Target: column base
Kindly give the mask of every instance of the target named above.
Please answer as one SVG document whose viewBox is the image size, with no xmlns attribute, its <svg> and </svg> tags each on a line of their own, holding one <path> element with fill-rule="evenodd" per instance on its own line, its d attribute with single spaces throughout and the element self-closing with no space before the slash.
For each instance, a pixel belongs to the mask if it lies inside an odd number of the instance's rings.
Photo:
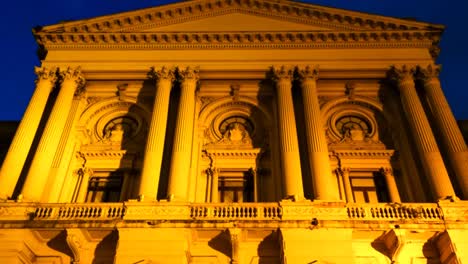
<svg viewBox="0 0 468 264">
<path fill-rule="evenodd" d="M 450 202 L 457 202 L 462 200 L 458 197 L 454 195 L 453 196 L 449 196 L 443 197 L 438 199 L 437 202 L 447 203 Z"/>
<path fill-rule="evenodd" d="M 296 202 L 307 201 L 307 199 L 305 197 L 297 195 L 290 195 L 288 196 L 287 196 L 280 201 L 283 202 Z"/>
</svg>

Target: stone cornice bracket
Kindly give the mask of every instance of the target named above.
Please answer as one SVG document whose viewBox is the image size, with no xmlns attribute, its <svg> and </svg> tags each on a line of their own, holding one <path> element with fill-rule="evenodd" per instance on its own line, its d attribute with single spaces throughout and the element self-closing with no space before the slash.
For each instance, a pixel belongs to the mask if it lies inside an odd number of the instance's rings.
<svg viewBox="0 0 468 264">
<path fill-rule="evenodd" d="M 229 228 L 228 231 L 230 238 L 231 245 L 232 249 L 231 264 L 238 264 L 240 259 L 239 252 L 241 237 L 241 229 L 237 228 Z"/>
<path fill-rule="evenodd" d="M 355 82 L 353 81 L 347 81 L 345 85 L 345 93 L 348 97 L 349 100 L 353 100 L 355 95 L 356 87 L 357 86 Z"/>
<path fill-rule="evenodd" d="M 81 258 L 82 252 L 80 252 L 87 248 L 85 248 L 84 243 L 85 245 L 85 240 L 83 235 L 81 231 L 78 229 L 66 229 L 66 241 L 73 254 L 73 259 L 71 263 L 73 264 L 77 264 L 81 262 Z"/>
<path fill-rule="evenodd" d="M 319 65 L 315 65 L 311 67 L 312 66 L 307 65 L 307 66 L 301 69 L 302 68 L 298 67 L 296 69 L 296 78 L 299 80 L 303 81 L 308 80 L 312 80 L 316 81 L 319 77 Z"/>
<path fill-rule="evenodd" d="M 441 70 L 441 66 L 439 65 L 433 65 L 431 64 L 426 67 L 421 66 L 419 65 L 417 66 L 415 76 L 417 80 L 421 80 L 425 83 L 429 83 L 433 81 L 438 80 L 439 75 Z"/>
<path fill-rule="evenodd" d="M 42 80 L 47 80 L 51 82 L 53 85 L 57 80 L 57 75 L 58 69 L 57 67 L 53 67 L 49 68 L 42 66 L 44 67 L 35 67 L 34 71 L 37 76 L 36 83 L 37 83 Z"/>
<path fill-rule="evenodd" d="M 272 80 L 277 83 L 284 81 L 291 82 L 293 79 L 293 74 L 294 72 L 292 67 L 290 67 L 282 65 L 283 66 L 272 66 L 270 70 L 269 76 L 271 79 Z"/>
<path fill-rule="evenodd" d="M 399 88 L 403 86 L 404 83 L 408 83 L 409 82 L 414 83 L 414 76 L 416 71 L 416 67 L 412 65 L 403 65 L 399 66 L 391 66 L 390 69 L 387 73 L 387 78 L 391 81 L 395 83 L 396 83 Z"/>
<path fill-rule="evenodd" d="M 406 235 L 404 230 L 398 229 L 391 229 L 384 234 L 380 237 L 379 237 L 377 242 L 382 242 L 385 250 L 385 252 L 380 252 L 382 253 L 388 257 L 391 261 L 391 263 L 399 263 L 397 260 L 400 253 L 402 249 L 406 242 Z"/>
<path fill-rule="evenodd" d="M 157 81 L 163 80 L 167 80 L 172 82 L 175 78 L 175 69 L 164 66 L 159 70 L 157 70 L 154 66 L 150 68 L 150 70 L 147 75 L 149 79 Z"/>
</svg>

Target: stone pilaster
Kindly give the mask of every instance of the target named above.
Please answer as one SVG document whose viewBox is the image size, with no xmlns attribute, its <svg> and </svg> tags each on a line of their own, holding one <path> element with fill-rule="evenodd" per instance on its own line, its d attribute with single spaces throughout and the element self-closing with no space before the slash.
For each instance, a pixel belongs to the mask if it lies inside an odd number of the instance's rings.
<svg viewBox="0 0 468 264">
<path fill-rule="evenodd" d="M 318 77 L 318 68 L 312 68 L 308 66 L 303 69 L 298 69 L 298 76 L 301 84 L 301 88 L 304 107 L 304 117 L 306 132 L 308 153 L 309 155 L 309 168 L 311 172 L 313 182 L 315 199 L 320 200 L 339 200 L 339 195 L 336 177 L 332 174 L 330 165 L 328 147 L 320 111 L 316 81 Z"/>
<path fill-rule="evenodd" d="M 345 191 L 346 199 L 348 203 L 354 203 L 354 199 L 351 184 L 350 177 L 350 169 L 348 168 L 343 168 L 339 169 L 339 174 L 340 172 L 343 178 L 343 183 Z"/>
<path fill-rule="evenodd" d="M 282 160 L 281 164 L 282 171 L 282 175 L 284 186 L 283 190 L 286 198 L 303 199 L 304 195 L 301 169 L 298 142 L 296 130 L 296 123 L 295 119 L 292 95 L 292 86 L 293 70 L 283 66 L 279 68 L 272 68 L 272 77 L 276 84 L 277 101 L 278 109 L 278 120 L 280 147 L 281 156 Z"/>
<path fill-rule="evenodd" d="M 401 200 L 393 172 L 394 171 L 390 168 L 382 168 L 381 171 L 382 174 L 385 178 L 391 202 L 397 203 L 401 203 Z"/>
<path fill-rule="evenodd" d="M 0 171 L 0 199 L 4 199 L 11 198 L 13 191 L 18 180 L 34 138 L 48 99 L 50 92 L 53 88 L 57 79 L 57 68 L 36 67 L 35 72 L 37 76 L 36 87 L 29 104 L 18 127 L 15 135 L 12 141 Z"/>
<path fill-rule="evenodd" d="M 160 70 L 154 70 L 153 68 L 149 74 L 151 78 L 154 78 L 156 82 L 156 92 L 155 92 L 153 108 L 147 141 L 145 151 L 142 171 L 139 189 L 139 194 L 140 200 L 156 200 L 158 191 L 159 182 L 166 130 L 167 120 L 172 83 L 174 79 L 174 70 L 164 67 Z"/>
<path fill-rule="evenodd" d="M 410 128 L 413 134 L 413 138 L 427 177 L 433 189 L 437 199 L 444 199 L 455 196 L 453 187 L 451 183 L 441 155 L 427 118 L 415 88 L 414 75 L 415 69 L 405 66 L 400 67 L 392 67 L 389 73 L 389 77 L 397 82 L 397 85 L 400 92 L 400 96 L 404 112 L 409 122 Z"/>
<path fill-rule="evenodd" d="M 429 65 L 427 68 L 419 67 L 417 77 L 423 81 L 423 85 L 426 92 L 427 96 L 437 127 L 440 131 L 442 136 L 442 142 L 447 151 L 449 164 L 448 165 L 452 168 L 461 187 L 462 192 L 465 199 L 468 199 L 468 149 L 457 123 L 442 90 L 439 78 L 440 67 Z"/>
<path fill-rule="evenodd" d="M 75 93 L 83 92 L 84 86 L 84 79 L 81 73 L 80 67 L 74 69 L 70 68 L 60 71 L 60 76 L 62 80 L 60 90 L 46 124 L 44 131 L 42 135 L 32 162 L 22 190 L 22 195 L 26 201 L 41 201 L 42 197 L 42 192 L 47 181 L 49 173 L 55 153 L 58 147 L 62 132 L 64 130 L 67 118 L 72 105 L 72 101 Z"/>
<path fill-rule="evenodd" d="M 172 153 L 170 174 L 167 193 L 169 200 L 175 200 L 186 201 L 190 175 L 190 169 L 192 161 L 191 156 L 192 142 L 194 123 L 195 99 L 195 92 L 199 76 L 199 70 L 189 67 L 185 69 L 179 69 L 178 73 L 181 80 L 181 91 L 176 123 Z"/>
<path fill-rule="evenodd" d="M 78 171 L 78 174 L 80 178 L 80 184 L 78 193 L 76 201 L 77 202 L 79 203 L 86 202 L 86 196 L 88 191 L 89 181 L 90 178 L 93 174 L 93 170 L 88 168 L 83 168 Z"/>
</svg>

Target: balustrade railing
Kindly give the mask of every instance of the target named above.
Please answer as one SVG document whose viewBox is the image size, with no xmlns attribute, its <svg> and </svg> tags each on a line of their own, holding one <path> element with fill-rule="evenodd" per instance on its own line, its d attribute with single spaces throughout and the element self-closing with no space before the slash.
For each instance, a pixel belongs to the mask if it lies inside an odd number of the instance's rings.
<svg viewBox="0 0 468 264">
<path fill-rule="evenodd" d="M 125 209 L 122 203 L 100 203 L 98 204 L 89 203 L 85 204 L 42 204 L 36 208 L 33 218 L 39 220 L 58 220 L 95 219 L 113 219 L 122 218 L 125 213 Z"/>
<path fill-rule="evenodd" d="M 315 218 L 325 220 L 354 220 L 371 221 L 375 220 L 388 221 L 396 221 L 405 220 L 418 222 L 423 221 L 442 221 L 447 218 L 460 219 L 461 212 L 468 207 L 463 204 L 448 204 L 443 207 L 434 203 L 375 204 L 337 204 L 327 206 L 310 202 L 309 204 L 288 202 L 288 204 L 278 203 L 182 203 L 173 204 L 169 202 L 157 203 L 126 202 L 122 203 L 87 203 L 75 204 L 69 203 L 65 204 L 57 203 L 43 204 L 31 203 L 0 203 L 0 221 L 45 220 L 88 220 L 92 221 L 119 220 L 142 220 L 147 219 L 152 220 L 248 220 L 258 221 L 271 220 L 299 220 Z"/>
<path fill-rule="evenodd" d="M 259 203 L 251 204 L 247 203 L 243 204 L 227 204 L 219 203 L 217 204 L 195 204 L 191 205 L 190 215 L 192 219 L 240 219 L 251 220 L 276 219 L 280 219 L 282 214 L 281 207 L 276 203 Z"/>
<path fill-rule="evenodd" d="M 443 215 L 441 209 L 435 204 L 347 204 L 347 214 L 350 219 L 373 220 L 401 220 L 405 219 L 422 220 L 431 220 L 438 221 L 443 220 Z"/>
</svg>

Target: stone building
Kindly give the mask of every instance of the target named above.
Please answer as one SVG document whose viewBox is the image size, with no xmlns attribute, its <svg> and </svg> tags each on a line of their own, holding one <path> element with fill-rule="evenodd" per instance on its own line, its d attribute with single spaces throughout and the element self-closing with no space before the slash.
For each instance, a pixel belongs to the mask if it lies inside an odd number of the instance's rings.
<svg viewBox="0 0 468 264">
<path fill-rule="evenodd" d="M 0 172 L 0 263 L 370 263 L 468 263 L 468 201 L 468 176 L 467 147 L 442 91 L 435 62 L 443 26 L 289 1 L 263 0 L 195 0 L 151 8 L 36 28 L 34 34 L 41 51 L 41 67 L 36 68 L 36 89 L 12 140 Z"/>
</svg>

